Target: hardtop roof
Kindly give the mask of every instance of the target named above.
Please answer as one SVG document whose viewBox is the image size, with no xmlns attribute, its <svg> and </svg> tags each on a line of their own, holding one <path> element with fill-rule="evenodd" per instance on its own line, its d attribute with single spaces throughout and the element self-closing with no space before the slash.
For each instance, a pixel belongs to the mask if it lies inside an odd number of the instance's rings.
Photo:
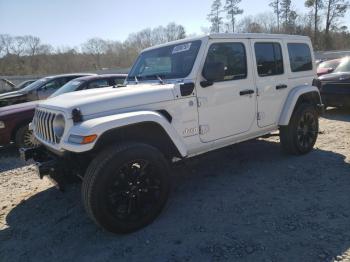
<svg viewBox="0 0 350 262">
<path fill-rule="evenodd" d="M 193 37 L 186 38 L 174 41 L 169 42 L 144 49 L 142 52 L 147 51 L 161 47 L 169 46 L 170 45 L 179 44 L 192 41 L 210 39 L 284 39 L 306 41 L 310 41 L 310 37 L 298 35 L 278 34 L 255 33 L 219 33 L 217 34 L 211 34 Z"/>
</svg>

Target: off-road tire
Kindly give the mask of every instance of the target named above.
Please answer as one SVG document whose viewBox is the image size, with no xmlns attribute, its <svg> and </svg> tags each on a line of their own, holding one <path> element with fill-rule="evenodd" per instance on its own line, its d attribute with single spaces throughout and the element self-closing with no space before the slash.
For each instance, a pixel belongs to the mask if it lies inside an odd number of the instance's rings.
<svg viewBox="0 0 350 262">
<path fill-rule="evenodd" d="M 28 125 L 24 125 L 24 126 L 19 127 L 15 134 L 15 144 L 17 148 L 24 148 L 37 147 L 39 144 L 40 143 L 36 140 L 32 131 L 30 131 Z"/>
<path fill-rule="evenodd" d="M 280 126 L 280 140 L 282 147 L 284 151 L 290 154 L 299 155 L 306 154 L 312 150 L 317 139 L 319 126 L 318 119 L 318 113 L 316 109 L 312 104 L 306 103 L 300 103 L 294 111 L 290 120 L 288 126 Z M 309 127 L 301 128 L 303 122 L 310 123 Z M 303 139 L 302 136 L 307 136 L 308 138 Z"/>
<path fill-rule="evenodd" d="M 90 164 L 85 174 L 82 185 L 82 201 L 87 212 L 96 224 L 104 229 L 113 233 L 122 234 L 133 232 L 138 230 L 153 222 L 160 213 L 167 201 L 170 189 L 169 165 L 162 153 L 152 146 L 140 143 L 124 143 L 124 144 L 112 146 L 100 152 L 94 160 Z M 122 206 L 127 206 L 120 204 L 115 210 L 109 207 L 114 204 L 110 199 L 117 196 L 118 199 L 117 204 L 126 200 L 125 192 L 130 192 L 118 189 L 112 191 L 114 195 L 108 193 L 112 187 L 122 187 L 126 184 L 130 185 L 129 180 L 125 179 L 130 175 L 125 175 L 127 170 L 133 172 L 132 178 L 141 177 L 141 171 L 145 173 L 143 168 L 140 163 L 139 174 L 134 176 L 133 168 L 122 169 L 129 164 L 138 161 L 149 161 L 145 168 L 151 167 L 152 172 L 147 172 L 147 176 L 155 176 L 154 180 L 158 179 L 159 185 L 159 194 L 150 211 L 147 215 L 142 214 L 143 217 L 135 221 L 131 221 L 120 218 L 118 213 Z M 140 206 L 140 202 L 144 201 L 138 194 L 136 210 Z M 141 189 L 130 189 L 131 193 Z M 127 209 L 130 213 L 130 201 Z M 148 193 L 152 192 L 151 188 Z"/>
</svg>

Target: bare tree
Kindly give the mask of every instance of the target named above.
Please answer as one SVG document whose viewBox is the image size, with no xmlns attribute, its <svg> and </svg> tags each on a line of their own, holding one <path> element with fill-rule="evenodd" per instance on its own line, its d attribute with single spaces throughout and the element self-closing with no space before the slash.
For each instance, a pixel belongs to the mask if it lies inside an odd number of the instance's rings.
<svg viewBox="0 0 350 262">
<path fill-rule="evenodd" d="M 166 37 L 167 41 L 172 41 L 185 38 L 186 37 L 186 33 L 185 29 L 182 25 L 178 25 L 174 23 L 169 23 L 166 28 L 165 33 L 166 33 Z"/>
<path fill-rule="evenodd" d="M 340 18 L 344 17 L 347 11 L 349 6 L 349 2 L 344 0 L 325 0 L 326 16 L 326 24 L 325 31 L 327 35 L 329 32 L 331 27 L 333 26 L 335 27 L 339 19 Z"/>
<path fill-rule="evenodd" d="M 101 69 L 101 55 L 107 50 L 107 46 L 106 41 L 100 38 L 92 38 L 88 40 L 83 44 L 82 45 L 82 49 L 84 53 L 90 54 L 94 56 L 96 60 L 96 66 L 95 64 L 96 69 Z"/>
<path fill-rule="evenodd" d="M 281 16 L 283 20 L 284 31 L 287 33 L 293 33 L 293 28 L 295 28 L 295 23 L 297 18 L 297 14 L 295 10 L 292 9 L 292 5 L 291 0 L 281 0 L 280 4 L 280 8 Z"/>
<path fill-rule="evenodd" d="M 33 56 L 37 54 L 40 46 L 41 42 L 39 37 L 31 36 L 32 35 L 27 35 L 23 37 L 24 43 L 26 46 L 26 52 L 27 52 L 29 56 Z"/>
<path fill-rule="evenodd" d="M 221 15 L 222 10 L 221 9 L 222 5 L 221 0 L 214 0 L 214 1 L 211 7 L 211 11 L 208 15 L 207 18 L 211 23 L 211 29 L 210 27 L 211 32 L 215 33 L 219 33 L 223 24 L 223 19 Z"/>
<path fill-rule="evenodd" d="M 2 47 L 4 54 L 7 55 L 11 53 L 11 47 L 13 43 L 14 39 L 13 37 L 7 34 L 2 34 L 0 37 L 0 44 Z"/>
<path fill-rule="evenodd" d="M 314 44 L 317 44 L 318 38 L 317 40 L 318 29 L 319 15 L 319 11 L 322 7 L 323 9 L 323 1 L 321 0 L 307 0 L 305 1 L 305 5 L 307 8 L 311 8 L 313 9 L 314 21 Z"/>
<path fill-rule="evenodd" d="M 277 27 L 277 31 L 281 30 L 280 29 L 280 19 L 281 15 L 280 4 L 280 0 L 272 0 L 274 1 L 270 2 L 269 7 L 270 5 L 273 9 L 274 14 L 275 12 L 276 17 Z"/>
<path fill-rule="evenodd" d="M 225 3 L 224 9 L 226 12 L 231 24 L 233 34 L 235 32 L 235 28 L 236 16 L 239 15 L 243 14 L 243 9 L 238 8 L 238 4 L 242 1 L 240 0 L 226 0 L 226 5 Z"/>
<path fill-rule="evenodd" d="M 12 42 L 11 43 L 10 47 L 11 53 L 17 56 L 21 56 L 25 51 L 26 50 L 26 46 L 25 37 L 19 36 L 15 36 L 17 37 L 14 37 Z"/>
</svg>

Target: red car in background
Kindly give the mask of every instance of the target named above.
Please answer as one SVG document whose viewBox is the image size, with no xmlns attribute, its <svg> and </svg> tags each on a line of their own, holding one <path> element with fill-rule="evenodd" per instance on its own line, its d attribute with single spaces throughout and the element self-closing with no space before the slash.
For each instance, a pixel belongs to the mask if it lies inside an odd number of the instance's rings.
<svg viewBox="0 0 350 262">
<path fill-rule="evenodd" d="M 2 146 L 10 144 L 10 142 L 15 142 L 17 147 L 34 147 L 38 145 L 38 143 L 28 126 L 33 119 L 35 108 L 39 101 L 33 101 L 4 107 L 0 108 L 0 145 Z M 109 74 L 107 75 L 96 75 L 81 77 L 70 81 L 55 92 L 51 97 L 52 97 L 66 93 L 75 91 L 113 86 L 117 87 L 123 84 L 127 74 Z"/>
<path fill-rule="evenodd" d="M 317 68 L 317 76 L 319 76 L 331 73 L 337 68 L 340 63 L 341 63 L 342 59 L 334 59 L 330 60 L 324 61 L 319 64 Z"/>
</svg>

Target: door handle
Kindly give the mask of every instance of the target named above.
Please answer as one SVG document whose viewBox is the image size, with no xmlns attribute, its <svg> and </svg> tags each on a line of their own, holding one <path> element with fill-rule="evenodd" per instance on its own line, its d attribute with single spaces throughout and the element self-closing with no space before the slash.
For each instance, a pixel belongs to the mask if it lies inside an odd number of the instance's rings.
<svg viewBox="0 0 350 262">
<path fill-rule="evenodd" d="M 253 94 L 256 92 L 253 90 L 242 90 L 244 91 L 240 91 L 240 96 L 249 95 Z"/>
<path fill-rule="evenodd" d="M 276 90 L 288 88 L 286 87 L 289 87 L 285 84 L 281 84 L 276 86 Z"/>
</svg>

